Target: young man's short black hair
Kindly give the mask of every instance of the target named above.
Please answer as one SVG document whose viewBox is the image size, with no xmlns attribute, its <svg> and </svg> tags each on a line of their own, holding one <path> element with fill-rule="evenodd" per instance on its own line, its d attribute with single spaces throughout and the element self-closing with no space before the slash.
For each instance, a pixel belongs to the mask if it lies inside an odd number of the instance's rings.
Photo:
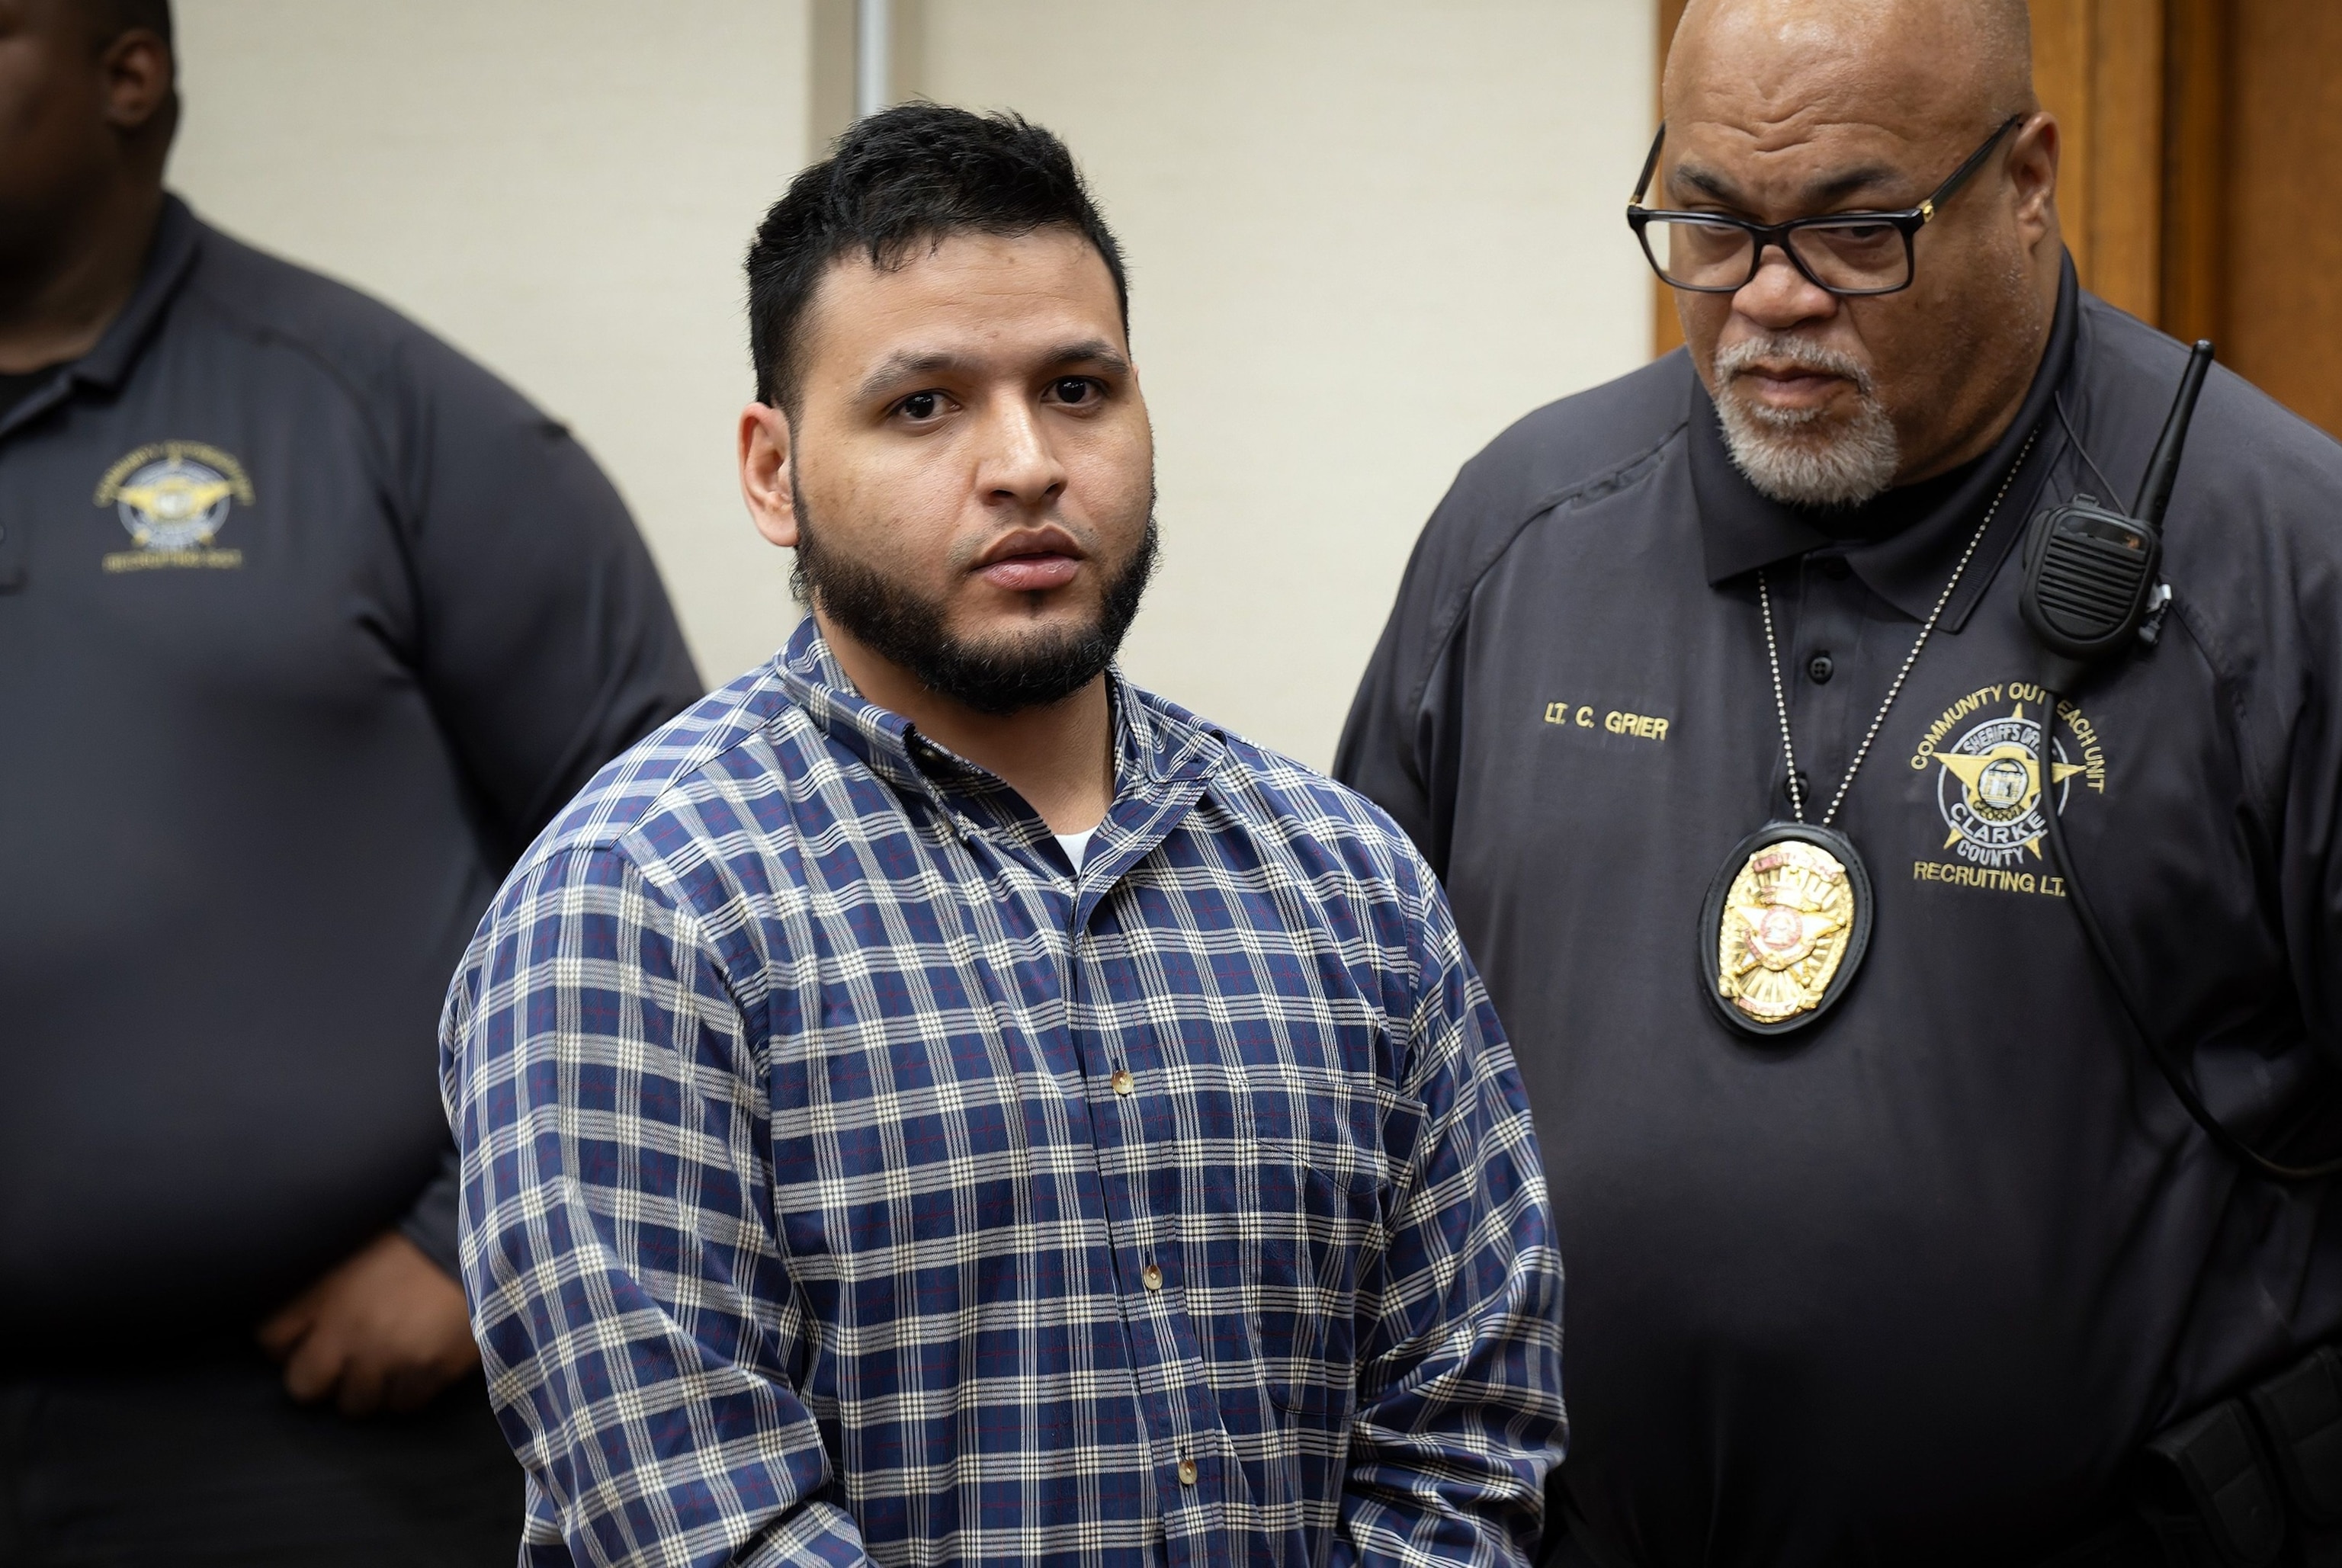
<svg viewBox="0 0 2342 1568">
<path fill-rule="evenodd" d="M 859 250 L 876 268 L 899 267 L 916 246 L 934 245 L 958 232 L 1016 236 L 1055 226 L 1077 232 L 1096 248 L 1112 277 L 1127 332 L 1127 291 L 1120 247 L 1094 204 L 1066 147 L 1056 136 L 1013 114 L 981 115 L 922 101 L 890 108 L 857 122 L 837 140 L 830 158 L 802 172 L 763 219 L 747 256 L 752 357 L 759 400 L 796 414 L 802 367 L 797 341 L 805 313 L 823 272 L 838 258 Z"/>
</svg>

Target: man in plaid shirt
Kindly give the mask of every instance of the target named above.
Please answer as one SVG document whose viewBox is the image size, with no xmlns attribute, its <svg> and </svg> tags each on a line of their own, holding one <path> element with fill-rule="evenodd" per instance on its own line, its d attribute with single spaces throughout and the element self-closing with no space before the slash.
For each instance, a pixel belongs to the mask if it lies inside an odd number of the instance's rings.
<svg viewBox="0 0 2342 1568">
<path fill-rule="evenodd" d="M 706 700 L 605 770 L 521 862 L 485 919 L 451 991 L 443 1030 L 445 1092 L 463 1151 L 463 1263 L 493 1400 L 530 1479 L 525 1560 L 548 1563 L 1515 1563 L 1535 1549 L 1544 1473 L 1560 1456 L 1559 1264 L 1520 1081 L 1436 882 L 1400 831 L 1361 797 L 1128 684 L 1110 666 L 1154 558 L 1151 429 L 1128 354 L 1121 257 L 1061 143 L 1023 122 L 918 104 L 865 119 L 767 215 L 748 260 L 758 398 L 740 421 L 742 486 L 760 532 L 792 549 L 811 614 L 779 657 Z"/>
</svg>

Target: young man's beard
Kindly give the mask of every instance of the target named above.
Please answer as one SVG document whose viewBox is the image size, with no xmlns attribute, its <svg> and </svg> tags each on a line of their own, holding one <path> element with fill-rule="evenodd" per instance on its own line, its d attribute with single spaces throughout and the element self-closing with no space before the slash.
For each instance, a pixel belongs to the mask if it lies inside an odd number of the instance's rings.
<svg viewBox="0 0 2342 1568">
<path fill-rule="evenodd" d="M 1157 553 L 1157 532 L 1151 507 L 1141 544 L 1104 584 L 1096 616 L 1090 624 L 981 642 L 956 636 L 947 629 L 946 606 L 876 568 L 824 548 L 801 492 L 794 496 L 799 533 L 792 583 L 796 594 L 868 649 L 908 672 L 929 690 L 977 712 L 999 716 L 1060 702 L 1088 684 L 1111 664 L 1140 605 Z"/>
</svg>

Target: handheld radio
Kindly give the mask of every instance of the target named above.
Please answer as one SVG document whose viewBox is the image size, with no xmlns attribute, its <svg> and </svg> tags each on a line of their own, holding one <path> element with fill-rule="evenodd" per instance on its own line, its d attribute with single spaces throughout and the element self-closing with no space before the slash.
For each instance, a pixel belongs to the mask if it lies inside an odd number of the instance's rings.
<svg viewBox="0 0 2342 1568">
<path fill-rule="evenodd" d="M 2187 1059 L 2153 1031 L 2079 879 L 2066 842 L 2054 783 L 2054 734 L 2060 703 L 2090 671 L 2137 644 L 2153 646 L 2171 590 L 2160 580 L 2162 527 L 2194 410 L 2214 357 L 2213 344 L 2201 339 L 2192 346 L 2176 398 L 2150 458 L 2130 515 L 2122 514 L 2087 494 L 2039 514 L 2030 526 L 2025 548 L 2020 611 L 2044 649 L 2046 666 L 2040 684 L 2047 694 L 2033 765 L 2041 796 L 2046 841 L 2070 904 L 2134 1029 L 2182 1105 L 2222 1151 L 2265 1178 L 2291 1184 L 2342 1174 L 2342 1158 L 2298 1166 L 2273 1161 L 2227 1128 L 2203 1101 Z"/>
<path fill-rule="evenodd" d="M 2209 340 L 2198 340 L 2190 351 L 2176 399 L 2149 462 L 2131 513 L 2127 516 L 2087 494 L 2037 515 L 2031 526 L 2025 548 L 2021 612 L 2049 657 L 2042 685 L 2067 694 L 2090 667 L 2117 654 L 2145 632 L 2150 644 L 2167 590 L 2159 582 L 2163 524 L 2195 406 L 2215 354 Z"/>
</svg>

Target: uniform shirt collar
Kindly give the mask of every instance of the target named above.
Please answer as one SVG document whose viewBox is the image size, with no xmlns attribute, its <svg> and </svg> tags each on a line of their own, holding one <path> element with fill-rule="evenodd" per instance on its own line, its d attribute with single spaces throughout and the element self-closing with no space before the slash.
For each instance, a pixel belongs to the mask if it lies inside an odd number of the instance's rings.
<svg viewBox="0 0 2342 1568">
<path fill-rule="evenodd" d="M 132 296 L 90 352 L 70 365 L 53 381 L 17 404 L 0 423 L 0 435 L 5 435 L 63 401 L 74 385 L 85 385 L 110 392 L 118 389 L 130 373 L 191 268 L 201 226 L 183 199 L 166 192 L 140 280 Z"/>
<path fill-rule="evenodd" d="M 2078 313 L 2078 283 L 2069 256 L 2064 261 L 2050 339 L 2026 399 L 1998 443 L 1984 458 L 1948 476 L 1897 489 L 1822 529 L 1808 511 L 1773 501 L 1755 489 L 1731 458 L 1713 403 L 1696 375 L 1691 380 L 1688 437 L 1690 472 L 1698 507 L 1706 575 L 1711 586 L 1813 551 L 1836 546 L 1866 585 L 1915 621 L 1929 614 L 1972 531 L 2031 433 L 2050 416 L 2051 401 L 2070 373 Z M 2050 463 L 2047 431 L 2003 502 L 1940 624 L 1948 631 L 1959 631 L 2018 535 Z"/>
<path fill-rule="evenodd" d="M 142 278 L 130 301 L 103 335 L 96 346 L 72 367 L 74 380 L 106 389 L 116 387 L 128 374 L 188 272 L 195 258 L 199 225 L 185 202 L 166 192 Z"/>
</svg>

